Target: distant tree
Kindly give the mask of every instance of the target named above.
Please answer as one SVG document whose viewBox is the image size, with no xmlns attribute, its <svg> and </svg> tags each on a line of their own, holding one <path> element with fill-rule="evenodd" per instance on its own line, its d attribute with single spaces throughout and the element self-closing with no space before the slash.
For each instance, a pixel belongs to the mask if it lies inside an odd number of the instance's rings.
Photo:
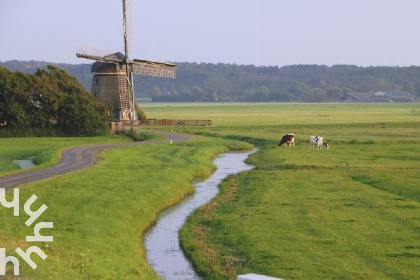
<svg viewBox="0 0 420 280">
<path fill-rule="evenodd" d="M 152 97 L 156 97 L 158 98 L 162 95 L 161 90 L 157 87 L 156 86 L 154 87 L 153 88 L 151 93 Z"/>
<path fill-rule="evenodd" d="M 136 76 L 133 81 L 137 96 L 150 98 L 154 101 L 292 101 L 310 102 L 341 101 L 347 93 L 387 91 L 406 91 L 420 98 L 420 66 L 400 67 L 360 67 L 352 65 L 335 65 L 330 67 L 323 65 L 293 65 L 281 67 L 270 67 L 247 65 L 199 63 L 177 63 L 177 79 L 160 79 L 152 77 Z M 83 82 L 85 87 L 90 89 L 92 77 L 89 65 L 78 65 L 60 64 L 59 67 L 77 76 L 78 80 Z M 50 68 L 40 78 L 45 79 L 67 80 L 67 83 L 60 83 L 56 85 L 60 91 L 70 92 L 78 87 L 68 79 L 60 71 Z M 45 62 L 26 62 L 10 61 L 2 64 L 12 69 L 30 71 L 34 74 L 36 67 L 48 69 Z M 38 122 L 49 124 L 45 119 Z M 265 88 L 269 89 L 268 94 Z M 53 103 L 49 104 L 54 108 Z"/>
</svg>

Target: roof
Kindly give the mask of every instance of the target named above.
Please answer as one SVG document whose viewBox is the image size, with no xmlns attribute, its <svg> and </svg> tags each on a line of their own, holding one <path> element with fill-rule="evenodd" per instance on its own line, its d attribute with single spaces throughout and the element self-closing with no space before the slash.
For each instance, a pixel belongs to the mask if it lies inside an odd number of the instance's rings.
<svg viewBox="0 0 420 280">
<path fill-rule="evenodd" d="M 375 93 L 350 93 L 345 97 L 344 101 L 357 102 L 412 102 L 416 101 L 416 97 L 412 94 L 408 92 L 402 91 L 380 91 Z"/>
</svg>

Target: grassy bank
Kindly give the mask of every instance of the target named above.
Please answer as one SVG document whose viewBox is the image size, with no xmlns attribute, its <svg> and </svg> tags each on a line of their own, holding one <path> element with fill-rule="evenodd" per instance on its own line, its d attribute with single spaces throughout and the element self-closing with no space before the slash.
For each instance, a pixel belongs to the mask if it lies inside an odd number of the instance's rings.
<svg viewBox="0 0 420 280">
<path fill-rule="evenodd" d="M 155 219 L 158 212 L 164 208 L 175 203 L 193 190 L 191 183 L 194 177 L 208 175 L 213 168 L 211 160 L 214 155 L 230 148 L 250 147 L 233 141 L 213 139 L 198 139 L 170 145 L 164 144 L 149 146 L 134 146 L 102 152 L 99 163 L 93 167 L 24 186 L 20 188 L 22 202 L 26 201 L 33 193 L 39 197 L 32 209 L 37 209 L 43 202 L 49 209 L 41 216 L 40 220 L 54 222 L 54 229 L 44 229 L 41 234 L 54 236 L 54 243 L 37 243 L 49 257 L 44 261 L 33 254 L 33 259 L 40 266 L 34 271 L 21 261 L 23 275 L 30 279 L 159 279 L 146 262 L 142 241 L 142 233 Z M 25 249 L 32 245 L 25 242 L 25 236 L 33 234 L 33 228 L 24 226 L 27 216 L 21 211 L 20 217 L 12 217 L 12 210 L 0 207 L 0 247 L 5 247 L 8 255 L 19 246 Z"/>
<path fill-rule="evenodd" d="M 235 279 L 236 274 L 254 272 L 290 279 L 415 279 L 420 272 L 417 265 L 420 256 L 419 225 L 420 193 L 418 187 L 420 180 L 418 162 L 413 162 L 401 168 L 355 164 L 352 170 L 337 162 L 330 162 L 331 158 L 344 157 L 340 152 L 315 151 L 312 155 L 303 156 L 302 151 L 287 151 L 287 155 L 277 148 L 266 148 L 255 155 L 250 162 L 258 166 L 256 170 L 231 178 L 222 185 L 222 194 L 214 201 L 191 218 L 188 226 L 182 230 L 182 240 L 185 248 L 208 279 Z"/>
<path fill-rule="evenodd" d="M 35 165 L 42 167 L 48 166 L 58 162 L 62 149 L 66 147 L 85 145 L 120 143 L 132 141 L 128 138 L 119 136 L 105 136 L 101 137 L 39 137 L 17 138 L 0 138 L 0 176 L 9 173 L 19 172 L 20 170 L 19 166 L 13 164 L 12 161 L 16 159 L 24 159 L 30 157 L 35 157 L 34 160 Z"/>
<path fill-rule="evenodd" d="M 0 138 L 0 176 L 11 173 L 22 172 L 18 165 L 13 164 L 13 160 L 20 159 L 25 159 L 30 157 L 34 157 L 33 161 L 36 166 L 35 168 L 43 168 L 54 164 L 58 162 L 61 153 L 64 148 L 69 147 L 100 144 L 127 143 L 134 141 L 159 140 L 165 138 L 156 134 L 148 132 L 135 132 L 134 136 L 128 131 L 124 134 L 93 137 L 39 137 L 5 138 Z"/>
<path fill-rule="evenodd" d="M 207 279 L 234 279 L 237 274 L 254 272 L 289 279 L 416 279 L 420 273 L 418 266 L 420 255 L 420 192 L 418 187 L 420 183 L 420 104 L 233 104 L 211 105 L 202 104 L 184 105 L 153 104 L 144 109 L 148 116 L 158 118 L 181 112 L 183 118 L 211 118 L 214 122 L 214 128 L 177 128 L 183 131 L 239 139 L 246 138 L 265 147 L 251 157 L 250 161 L 257 169 L 231 178 L 223 183 L 221 194 L 212 203 L 193 215 L 181 232 L 182 245 L 198 270 Z M 323 135 L 329 141 L 331 149 L 310 150 L 308 141 L 309 135 Z M 283 133 L 295 132 L 297 146 L 293 148 L 279 148 L 275 146 Z"/>
</svg>

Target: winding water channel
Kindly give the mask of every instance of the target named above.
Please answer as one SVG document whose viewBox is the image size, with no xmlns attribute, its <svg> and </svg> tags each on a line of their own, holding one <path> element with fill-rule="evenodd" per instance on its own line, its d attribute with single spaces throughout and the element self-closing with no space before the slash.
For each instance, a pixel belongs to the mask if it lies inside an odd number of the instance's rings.
<svg viewBox="0 0 420 280">
<path fill-rule="evenodd" d="M 180 203 L 161 212 L 158 219 L 157 223 L 146 232 L 144 242 L 147 253 L 147 260 L 162 278 L 168 280 L 198 280 L 202 279 L 195 272 L 180 247 L 179 240 L 179 231 L 184 224 L 188 216 L 196 209 L 206 204 L 218 194 L 219 190 L 218 186 L 223 179 L 230 175 L 252 169 L 253 166 L 245 164 L 245 160 L 252 152 L 231 152 L 222 154 L 214 160 L 217 170 L 205 181 L 195 184 L 195 193 L 183 199 Z"/>
</svg>

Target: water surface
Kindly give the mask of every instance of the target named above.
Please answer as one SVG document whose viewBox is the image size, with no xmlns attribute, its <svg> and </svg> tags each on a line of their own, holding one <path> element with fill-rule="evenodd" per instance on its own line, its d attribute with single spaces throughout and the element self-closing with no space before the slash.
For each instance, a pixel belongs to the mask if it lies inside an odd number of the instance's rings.
<svg viewBox="0 0 420 280">
<path fill-rule="evenodd" d="M 12 163 L 17 165 L 22 169 L 26 169 L 30 168 L 35 167 L 33 160 L 36 157 L 29 157 L 31 158 L 20 160 L 13 160 L 13 162 Z"/>
<path fill-rule="evenodd" d="M 205 181 L 195 184 L 195 193 L 183 199 L 180 203 L 161 212 L 156 225 L 152 227 L 146 232 L 144 241 L 147 253 L 147 260 L 153 266 L 155 270 L 163 279 L 170 280 L 198 280 L 202 279 L 194 271 L 191 264 L 186 258 L 180 247 L 179 240 L 179 231 L 184 224 L 188 216 L 196 209 L 206 204 L 218 194 L 219 190 L 218 186 L 223 179 L 230 175 L 251 169 L 254 167 L 244 163 L 245 160 L 252 151 L 250 152 L 231 152 L 222 154 L 214 160 L 217 170 Z"/>
</svg>

